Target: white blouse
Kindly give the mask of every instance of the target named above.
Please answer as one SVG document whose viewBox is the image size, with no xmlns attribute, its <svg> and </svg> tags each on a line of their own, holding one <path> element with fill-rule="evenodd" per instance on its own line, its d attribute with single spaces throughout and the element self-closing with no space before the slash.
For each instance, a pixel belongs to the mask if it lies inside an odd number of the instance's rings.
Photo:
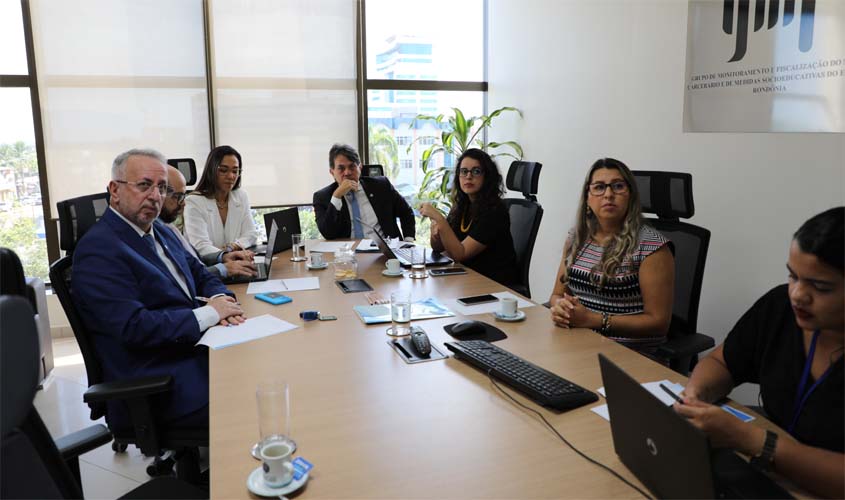
<svg viewBox="0 0 845 500">
<path fill-rule="evenodd" d="M 229 192 L 227 219 L 224 224 L 219 214 L 215 199 L 196 194 L 191 194 L 186 197 L 184 215 L 184 233 L 190 243 L 196 250 L 199 255 L 203 256 L 224 250 L 227 243 L 234 242 L 244 248 L 257 244 L 259 234 L 252 219 L 248 197 L 242 188 Z"/>
</svg>

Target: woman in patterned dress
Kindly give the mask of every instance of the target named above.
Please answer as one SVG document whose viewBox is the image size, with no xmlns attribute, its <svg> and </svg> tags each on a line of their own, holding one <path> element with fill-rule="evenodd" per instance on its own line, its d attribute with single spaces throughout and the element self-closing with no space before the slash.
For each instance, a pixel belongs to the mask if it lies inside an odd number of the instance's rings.
<svg viewBox="0 0 845 500">
<path fill-rule="evenodd" d="M 642 214 L 636 182 L 628 167 L 620 161 L 610 158 L 596 160 L 589 170 L 582 189 L 574 228 L 569 231 L 554 288 L 550 300 L 552 321 L 562 328 L 591 328 L 632 348 L 647 353 L 664 341 L 671 321 L 674 280 L 673 246 L 663 235 L 645 223 Z"/>
</svg>

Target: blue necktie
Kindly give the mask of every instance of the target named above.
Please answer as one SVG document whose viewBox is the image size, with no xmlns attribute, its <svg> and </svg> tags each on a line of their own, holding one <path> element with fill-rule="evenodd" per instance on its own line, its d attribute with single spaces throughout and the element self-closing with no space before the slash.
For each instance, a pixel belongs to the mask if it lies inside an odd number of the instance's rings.
<svg viewBox="0 0 845 500">
<path fill-rule="evenodd" d="M 150 234 L 146 234 L 142 239 L 152 251 L 154 253 L 152 254 L 157 256 L 157 249 L 156 249 L 154 237 Z"/>
<path fill-rule="evenodd" d="M 350 205 L 353 217 L 352 224 L 353 222 L 353 238 L 357 239 L 361 239 L 364 235 L 362 226 L 359 221 L 360 217 L 360 209 L 357 201 L 355 192 L 350 192 L 348 200 Z"/>
</svg>

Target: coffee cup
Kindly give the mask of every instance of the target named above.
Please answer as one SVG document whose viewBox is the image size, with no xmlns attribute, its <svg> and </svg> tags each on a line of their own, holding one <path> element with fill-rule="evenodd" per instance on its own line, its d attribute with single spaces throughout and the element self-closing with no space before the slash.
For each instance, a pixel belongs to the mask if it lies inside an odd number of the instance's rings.
<svg viewBox="0 0 845 500">
<path fill-rule="evenodd" d="M 400 263 L 398 259 L 389 259 L 386 263 L 387 272 L 392 274 L 396 274 L 400 272 Z"/>
<path fill-rule="evenodd" d="M 292 461 L 293 448 L 290 443 L 283 441 L 271 441 L 261 447 L 260 454 L 264 481 L 267 486 L 277 488 L 287 485 L 293 478 L 294 469 Z"/>
<path fill-rule="evenodd" d="M 323 254 L 320 252 L 311 252 L 310 257 L 311 255 L 311 266 L 314 267 L 320 267 L 324 265 Z"/>
<path fill-rule="evenodd" d="M 500 301 L 500 315 L 504 317 L 512 317 L 517 315 L 517 300 L 513 298 L 502 298 Z"/>
</svg>

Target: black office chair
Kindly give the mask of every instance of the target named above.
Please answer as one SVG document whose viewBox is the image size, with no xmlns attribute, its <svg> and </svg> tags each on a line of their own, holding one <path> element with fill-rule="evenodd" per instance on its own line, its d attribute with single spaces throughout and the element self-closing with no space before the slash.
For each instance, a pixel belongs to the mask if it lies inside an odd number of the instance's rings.
<svg viewBox="0 0 845 500">
<path fill-rule="evenodd" d="M 384 176 L 384 166 L 377 164 L 372 164 L 368 165 L 362 165 L 361 176 L 365 177 L 369 177 Z"/>
<path fill-rule="evenodd" d="M 38 378 L 38 338 L 32 310 L 24 298 L 13 296 L 2 296 L 0 300 L 0 394 L 2 444 L 0 448 L 0 498 L 83 498 L 77 457 L 111 441 L 111 436 L 103 425 L 95 425 L 54 441 L 33 405 Z M 155 478 L 130 492 L 122 498 L 208 498 L 207 493 L 174 477 Z"/>
<path fill-rule="evenodd" d="M 84 236 L 85 232 L 99 220 L 105 212 L 109 205 L 109 192 L 88 195 L 57 202 L 57 210 L 59 218 L 60 240 L 60 248 L 70 255 L 73 251 L 77 242 Z"/>
<path fill-rule="evenodd" d="M 186 185 L 191 186 L 197 182 L 197 173 L 196 164 L 194 160 L 190 158 L 178 158 L 176 159 L 168 159 L 166 163 L 176 168 L 182 173 L 186 180 Z"/>
<path fill-rule="evenodd" d="M 538 182 L 542 164 L 537 162 L 513 161 L 509 169 L 506 178 L 506 185 L 509 190 L 520 191 L 525 199 L 513 198 L 504 198 L 510 217 L 510 225 L 520 282 L 510 287 L 515 291 L 530 299 L 529 271 L 535 243 L 544 211 L 542 207 L 536 200 L 536 194 L 538 190 Z"/>
<path fill-rule="evenodd" d="M 104 382 L 102 367 L 92 336 L 84 324 L 72 299 L 72 256 L 65 256 L 51 265 L 50 277 L 54 292 L 58 297 L 72 329 L 84 360 L 89 387 L 82 398 L 91 410 L 90 419 L 95 420 L 107 415 L 107 403 L 111 401 L 121 401 L 126 405 L 133 424 L 132 428 L 109 428 L 114 436 L 113 451 L 124 452 L 129 444 L 134 444 L 146 456 L 155 456 L 156 460 L 146 470 L 152 476 L 169 474 L 175 464 L 177 476 L 195 484 L 200 483 L 199 454 L 198 446 L 208 446 L 207 429 L 178 428 L 173 429 L 156 421 L 154 409 L 156 398 L 172 389 L 173 379 L 170 375 Z"/>
<path fill-rule="evenodd" d="M 678 220 L 691 218 L 695 214 L 692 190 L 692 176 L 688 173 L 653 171 L 632 171 L 639 191 L 643 213 L 656 214 L 658 218 L 646 218 L 647 222 L 674 243 L 675 279 L 673 313 L 667 340 L 657 351 L 657 356 L 668 361 L 673 370 L 686 375 L 692 370 L 697 362 L 699 353 L 711 348 L 715 345 L 713 338 L 697 332 L 697 318 L 704 270 L 710 237 L 710 230 Z"/>
</svg>

